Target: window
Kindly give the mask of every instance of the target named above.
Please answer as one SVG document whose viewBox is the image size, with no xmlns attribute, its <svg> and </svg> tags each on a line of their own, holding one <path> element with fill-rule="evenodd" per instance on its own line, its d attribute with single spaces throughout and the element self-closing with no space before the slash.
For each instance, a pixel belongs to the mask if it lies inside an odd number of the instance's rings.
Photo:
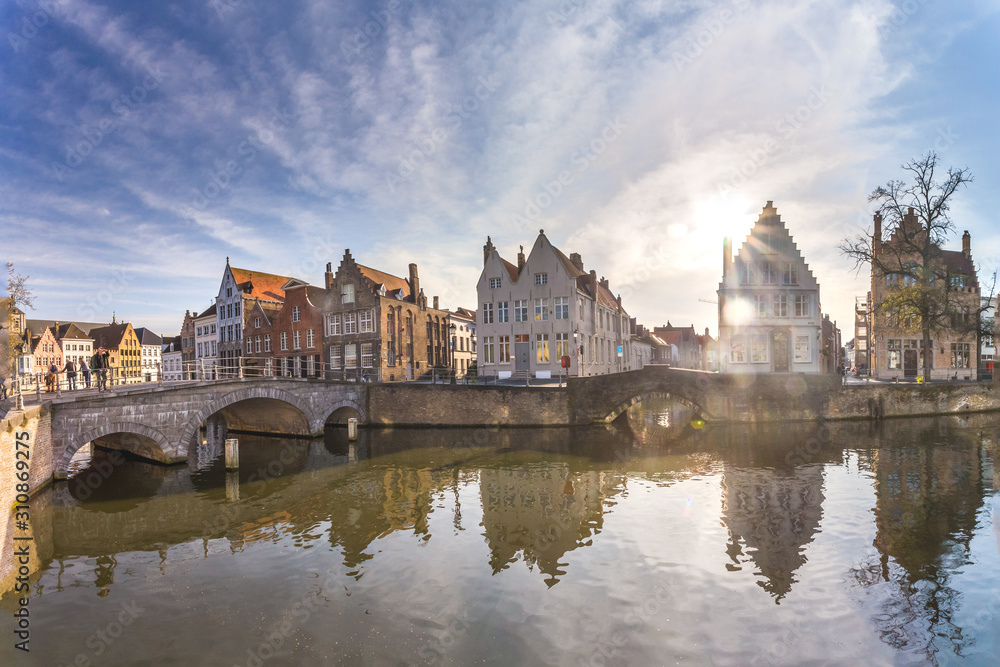
<svg viewBox="0 0 1000 667">
<path fill-rule="evenodd" d="M 345 369 L 357 369 L 357 346 L 354 344 L 344 345 L 344 365 Z"/>
<path fill-rule="evenodd" d="M 232 287 L 227 287 L 226 294 L 227 297 L 231 297 L 232 295 Z"/>
<path fill-rule="evenodd" d="M 196 335 L 198 336 L 202 336 L 202 327 L 197 327 Z M 72 349 L 72 346 L 71 347 Z"/>
<path fill-rule="evenodd" d="M 292 322 L 299 322 L 301 319 L 301 310 L 299 306 L 292 306 Z"/>
<path fill-rule="evenodd" d="M 344 315 L 343 330 L 345 335 L 358 333 L 357 328 L 356 313 L 348 313 Z"/>
<path fill-rule="evenodd" d="M 373 343 L 361 343 L 361 358 L 362 368 L 373 368 Z"/>
<path fill-rule="evenodd" d="M 484 364 L 494 364 L 494 341 L 493 337 L 485 337 L 483 343 L 483 356 Z"/>
<path fill-rule="evenodd" d="M 794 317 L 808 317 L 810 308 L 810 299 L 809 295 L 795 295 L 794 300 Z"/>
<path fill-rule="evenodd" d="M 372 333 L 374 330 L 374 319 L 372 311 L 363 311 L 359 314 L 360 322 L 360 333 Z"/>
<path fill-rule="evenodd" d="M 261 319 L 257 316 L 254 320 L 255 329 L 256 328 L 260 328 L 261 326 Z"/>
<path fill-rule="evenodd" d="M 966 276 L 961 274 L 960 274 L 950 276 L 950 282 L 952 289 L 964 289 L 966 286 Z"/>
<path fill-rule="evenodd" d="M 856 337 L 862 337 L 867 336 L 867 327 L 863 325 L 856 326 Z"/>
<path fill-rule="evenodd" d="M 509 316 L 508 301 L 501 301 L 496 303 L 497 309 L 497 323 L 505 323 L 509 322 Z"/>
<path fill-rule="evenodd" d="M 301 332 L 296 330 L 297 331 L 293 331 L 293 349 L 297 350 L 301 349 Z"/>
<path fill-rule="evenodd" d="M 534 275 L 534 285 L 543 285 L 547 284 L 547 273 L 538 273 Z"/>
<path fill-rule="evenodd" d="M 787 295 L 775 295 L 773 301 L 773 313 L 774 317 L 788 317 L 787 308 Z"/>
<path fill-rule="evenodd" d="M 794 352 L 794 362 L 799 363 L 807 363 L 811 361 L 810 339 L 809 335 L 795 335 Z"/>
<path fill-rule="evenodd" d="M 514 322 L 524 322 L 528 321 L 528 304 L 527 300 L 514 300 Z"/>
<path fill-rule="evenodd" d="M 547 299 L 534 299 L 534 305 L 535 321 L 548 321 L 548 316 Z"/>
<path fill-rule="evenodd" d="M 768 337 L 766 333 L 756 333 L 751 335 L 751 361 L 754 363 L 764 363 L 768 361 Z"/>
<path fill-rule="evenodd" d="M 970 343 L 951 343 L 951 350 L 952 357 L 951 364 L 951 368 L 970 368 Z"/>
<path fill-rule="evenodd" d="M 233 316 L 233 308 L 232 304 L 228 304 L 226 309 L 227 313 L 227 319 L 231 319 Z"/>
<path fill-rule="evenodd" d="M 555 319 L 569 320 L 568 308 L 569 302 L 569 297 L 557 297 L 554 299 L 555 305 Z"/>
<path fill-rule="evenodd" d="M 328 315 L 328 335 L 341 335 L 341 320 L 340 315 Z"/>
<path fill-rule="evenodd" d="M 795 263 L 786 263 L 783 274 L 783 284 L 788 285 L 797 285 L 797 271 Z"/>
<path fill-rule="evenodd" d="M 887 342 L 887 370 L 896 370 L 902 368 L 901 359 L 902 339 L 889 339 Z"/>
<path fill-rule="evenodd" d="M 766 304 L 767 296 L 758 294 L 754 296 L 754 311 L 757 317 L 766 317 L 767 313 Z"/>
<path fill-rule="evenodd" d="M 261 336 L 256 336 L 255 339 L 255 353 L 260 353 L 262 350 L 262 340 Z"/>
<path fill-rule="evenodd" d="M 490 289 L 497 289 L 502 286 L 502 282 L 501 278 L 497 277 L 498 278 L 489 278 L 489 285 Z"/>
<path fill-rule="evenodd" d="M 306 344 L 307 348 L 315 348 L 315 337 L 313 328 L 306 331 Z"/>
<path fill-rule="evenodd" d="M 241 324 L 236 324 L 235 327 L 235 339 L 239 339 L 242 337 L 241 334 Z"/>
<path fill-rule="evenodd" d="M 567 356 L 570 355 L 568 341 L 568 333 L 558 333 L 555 335 L 556 345 L 556 359 L 560 361 L 563 356 Z"/>
<path fill-rule="evenodd" d="M 330 363 L 331 369 L 336 369 L 338 370 L 342 368 L 341 357 L 341 345 L 330 345 Z"/>
<path fill-rule="evenodd" d="M 739 262 L 739 279 L 741 284 L 752 284 L 754 281 L 754 273 L 752 264 L 744 262 Z"/>
<path fill-rule="evenodd" d="M 764 262 L 762 265 L 762 283 L 769 285 L 777 284 L 777 272 L 773 263 L 769 262 Z"/>
<path fill-rule="evenodd" d="M 491 324 L 494 322 L 493 315 L 493 303 L 483 303 L 482 307 L 483 317 L 483 324 Z"/>
<path fill-rule="evenodd" d="M 252 341 L 253 340 L 248 337 L 246 341 L 246 350 L 248 355 L 253 353 L 252 352 Z"/>
<path fill-rule="evenodd" d="M 500 336 L 498 345 L 499 359 L 499 363 L 510 363 L 510 336 Z"/>
<path fill-rule="evenodd" d="M 271 334 L 265 334 L 264 339 L 264 352 L 272 352 L 271 339 Z M 215 351 L 213 348 L 213 355 Z"/>
<path fill-rule="evenodd" d="M 280 332 L 280 350 L 284 351 L 288 350 L 288 341 L 287 332 Z"/>
<path fill-rule="evenodd" d="M 545 363 L 549 362 L 549 345 L 548 334 L 536 334 L 536 358 L 538 363 Z"/>
<path fill-rule="evenodd" d="M 197 356 L 200 358 L 204 356 L 203 347 L 203 343 L 198 342 L 197 347 Z"/>
<path fill-rule="evenodd" d="M 227 325 L 226 332 L 227 336 L 223 339 L 229 341 L 234 341 L 233 334 L 233 325 Z"/>
<path fill-rule="evenodd" d="M 353 284 L 345 284 L 341 286 L 342 304 L 347 304 L 354 303 L 355 297 L 355 292 Z"/>
</svg>

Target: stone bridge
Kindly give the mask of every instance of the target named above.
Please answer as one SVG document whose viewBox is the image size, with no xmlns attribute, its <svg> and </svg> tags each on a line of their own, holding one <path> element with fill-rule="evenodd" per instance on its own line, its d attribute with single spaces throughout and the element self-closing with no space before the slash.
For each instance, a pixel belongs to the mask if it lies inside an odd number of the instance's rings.
<svg viewBox="0 0 1000 667">
<path fill-rule="evenodd" d="M 363 426 L 568 426 L 610 422 L 620 418 L 631 405 L 651 397 L 669 396 L 687 403 L 705 422 L 755 422 L 832 419 L 858 419 L 1000 410 L 997 391 L 989 385 L 900 385 L 842 386 L 840 376 L 795 374 L 744 376 L 715 374 L 653 365 L 636 371 L 583 378 L 570 378 L 567 387 L 432 385 L 410 383 L 364 384 L 284 378 L 249 378 L 120 391 L 109 395 L 78 395 L 44 403 L 51 412 L 52 474 L 57 478 L 64 477 L 75 452 L 90 441 L 113 449 L 124 449 L 163 464 L 184 461 L 201 428 L 215 415 L 221 415 L 232 431 L 308 436 L 322 435 L 325 425 L 356 417 Z"/>
</svg>

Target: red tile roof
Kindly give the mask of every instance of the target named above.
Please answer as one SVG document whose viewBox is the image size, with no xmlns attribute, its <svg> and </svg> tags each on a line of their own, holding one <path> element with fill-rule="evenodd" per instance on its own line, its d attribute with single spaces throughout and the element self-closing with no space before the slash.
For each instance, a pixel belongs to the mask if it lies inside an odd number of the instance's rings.
<svg viewBox="0 0 1000 667">
<path fill-rule="evenodd" d="M 244 290 L 245 296 L 262 300 L 275 301 L 280 302 L 284 300 L 284 291 L 281 287 L 289 281 L 290 277 L 247 270 L 234 267 L 230 267 L 234 279 L 239 289 Z M 248 284 L 253 287 L 248 293 L 245 288 Z"/>
<path fill-rule="evenodd" d="M 407 280 L 363 265 L 357 264 L 358 268 L 362 274 L 371 284 L 373 289 L 377 289 L 380 285 L 384 285 L 387 291 L 391 292 L 402 290 L 405 298 L 412 298 L 410 286 Z"/>
</svg>

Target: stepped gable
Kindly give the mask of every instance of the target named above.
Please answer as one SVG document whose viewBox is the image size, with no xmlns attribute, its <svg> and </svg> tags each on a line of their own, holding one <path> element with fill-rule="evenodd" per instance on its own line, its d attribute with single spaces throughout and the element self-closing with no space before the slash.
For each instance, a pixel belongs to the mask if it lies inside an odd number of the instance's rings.
<svg viewBox="0 0 1000 667">
<path fill-rule="evenodd" d="M 774 240 L 787 240 L 776 253 L 782 261 L 798 261 L 804 269 L 810 283 L 818 285 L 818 282 L 782 219 L 772 201 L 767 201 L 748 236 L 741 245 L 733 260 L 749 256 L 753 262 L 759 261 L 761 255 L 766 252 L 764 235 L 771 234 Z M 800 280 L 800 285 L 807 284 L 807 281 Z"/>
</svg>

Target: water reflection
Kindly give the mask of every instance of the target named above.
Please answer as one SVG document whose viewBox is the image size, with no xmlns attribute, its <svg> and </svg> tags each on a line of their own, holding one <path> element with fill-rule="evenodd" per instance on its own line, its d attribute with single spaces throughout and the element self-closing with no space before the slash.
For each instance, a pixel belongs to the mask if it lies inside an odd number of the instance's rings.
<svg viewBox="0 0 1000 667">
<path fill-rule="evenodd" d="M 989 629 L 968 620 L 970 587 L 959 576 L 975 559 L 973 539 L 984 532 L 991 551 L 990 516 L 1000 551 L 998 480 L 993 461 L 995 416 L 970 421 L 934 420 L 857 424 L 698 428 L 681 407 L 645 405 L 631 410 L 627 424 L 588 429 L 534 429 L 362 430 L 358 442 L 347 441 L 346 429 L 331 428 L 322 440 L 278 439 L 239 434 L 241 470 L 228 473 L 223 468 L 224 423 L 211 426 L 194 444 L 187 466 L 162 467 L 124 459 L 108 468 L 100 450 L 70 483 L 56 487 L 39 519 L 51 526 L 45 553 L 58 592 L 69 580 L 102 598 L 134 584 L 136 574 L 127 564 L 136 553 L 149 552 L 164 570 L 181 559 L 182 545 L 195 545 L 206 561 L 224 553 L 229 566 L 296 577 L 312 571 L 342 573 L 357 592 L 371 588 L 382 596 L 393 581 L 418 579 L 436 566 L 425 553 L 459 548 L 468 559 L 447 573 L 449 594 L 510 586 L 536 587 L 572 606 L 594 605 L 594 614 L 611 613 L 628 600 L 596 601 L 580 590 L 600 585 L 601 595 L 616 597 L 618 581 L 636 575 L 643 586 L 647 563 L 675 572 L 676 599 L 696 602 L 707 618 L 723 618 L 733 610 L 729 591 L 740 591 L 739 605 L 776 614 L 790 613 L 819 637 L 828 598 L 811 600 L 814 590 L 835 591 L 853 602 L 875 644 L 932 661 L 997 641 Z M 860 550 L 850 551 L 843 536 L 848 504 L 864 519 L 855 532 L 871 530 Z M 737 652 L 729 662 L 750 663 L 774 642 Z M 669 642 L 674 635 L 632 630 L 636 642 Z M 521 623 L 524 611 L 505 611 L 491 623 Z M 282 590 L 263 583 L 260 605 Z M 644 627 L 660 627 L 659 611 L 642 617 Z M 339 615 L 350 606 L 324 591 Z M 500 636 L 517 636 L 509 627 L 490 627 Z M 187 588 L 182 572 L 170 585 Z M 403 565 L 385 553 L 405 553 Z M 556 622 L 531 608 L 539 622 Z M 687 506 L 678 504 L 678 493 L 688 495 Z M 517 655 L 538 663 L 529 650 Z M 104 607 L 83 607 L 100 616 Z"/>
</svg>

